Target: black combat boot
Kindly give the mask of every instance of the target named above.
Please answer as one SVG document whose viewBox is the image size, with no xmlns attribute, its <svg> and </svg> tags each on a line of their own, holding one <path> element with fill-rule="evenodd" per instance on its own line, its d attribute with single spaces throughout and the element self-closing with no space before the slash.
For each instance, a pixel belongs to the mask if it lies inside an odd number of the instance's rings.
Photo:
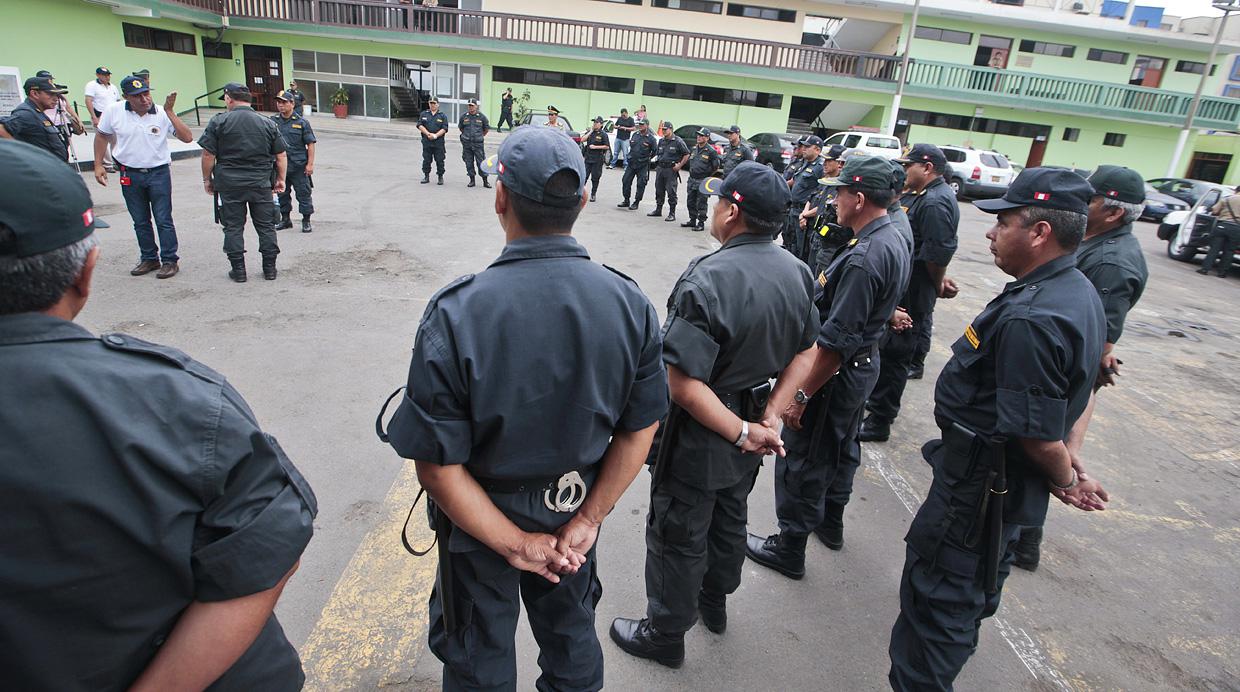
<svg viewBox="0 0 1240 692">
<path fill-rule="evenodd" d="M 426 173 L 420 182 L 422 184 L 429 184 L 430 180 L 429 173 Z"/>
<path fill-rule="evenodd" d="M 229 258 L 232 268 L 228 275 L 234 282 L 242 283 L 247 281 L 247 277 L 245 263 L 243 256 Z"/>
<path fill-rule="evenodd" d="M 616 205 L 618 209 L 619 208 L 626 209 L 630 207 L 630 201 L 627 199 L 623 199 L 622 202 Z"/>
<path fill-rule="evenodd" d="M 858 436 L 858 440 L 864 442 L 884 442 L 888 440 L 890 436 L 890 422 L 875 414 L 871 413 L 863 421 Z"/>
<path fill-rule="evenodd" d="M 291 219 L 291 212 L 287 213 L 281 212 L 281 218 L 279 222 L 276 226 L 276 230 L 281 230 L 294 228 Z"/>
<path fill-rule="evenodd" d="M 1014 548 L 1015 556 L 1013 566 L 1032 572 L 1036 571 L 1040 560 L 1040 545 L 1043 535 L 1043 527 L 1031 527 L 1022 529 L 1020 537 Z"/>
<path fill-rule="evenodd" d="M 796 536 L 778 533 L 764 538 L 750 533 L 747 538 L 746 554 L 751 560 L 775 570 L 793 579 L 802 579 L 805 573 L 804 561 L 807 536 Z"/>
<path fill-rule="evenodd" d="M 823 522 L 814 530 L 815 536 L 829 549 L 837 551 L 843 547 L 843 515 L 845 506 L 827 501 L 826 510 Z"/>
<path fill-rule="evenodd" d="M 654 210 L 647 214 L 648 217 L 659 217 L 663 215 L 662 210 L 662 206 L 657 206 Z"/>
<path fill-rule="evenodd" d="M 467 185 L 468 188 L 472 188 L 476 186 L 475 177 L 471 176 Z"/>
<path fill-rule="evenodd" d="M 437 176 L 437 185 L 443 186 L 444 182 L 443 175 L 441 174 Z"/>
<path fill-rule="evenodd" d="M 611 625 L 610 632 L 611 639 L 624 651 L 635 656 L 652 660 L 669 667 L 678 668 L 684 663 L 684 634 L 668 635 L 657 632 L 650 624 L 649 619 L 616 618 Z"/>
<path fill-rule="evenodd" d="M 309 233 L 313 231 L 310 220 L 311 214 L 307 213 L 302 216 L 301 225 L 301 232 L 305 233 Z"/>
<path fill-rule="evenodd" d="M 665 222 L 671 222 L 676 220 L 675 207 L 670 207 L 668 215 L 664 218 Z"/>
<path fill-rule="evenodd" d="M 680 224 L 680 227 L 687 228 L 694 228 L 697 224 L 697 219 L 691 216 L 687 221 Z"/>
<path fill-rule="evenodd" d="M 697 224 L 692 230 L 697 232 L 701 232 L 705 230 L 704 227 L 704 220 L 699 218 Z"/>
<path fill-rule="evenodd" d="M 723 634 L 727 628 L 726 595 L 716 595 L 703 590 L 699 594 L 698 606 L 702 621 L 708 630 L 716 634 Z"/>
<path fill-rule="evenodd" d="M 489 182 L 488 176 L 484 174 L 481 176 L 484 189 L 485 188 L 490 188 L 492 187 Z"/>
<path fill-rule="evenodd" d="M 639 206 L 640 202 L 640 199 L 638 199 L 633 202 L 628 208 L 630 210 L 637 210 Z"/>
<path fill-rule="evenodd" d="M 268 257 L 263 257 L 262 266 L 264 279 L 269 280 L 275 280 L 277 277 L 276 260 L 276 256 L 270 256 Z"/>
</svg>

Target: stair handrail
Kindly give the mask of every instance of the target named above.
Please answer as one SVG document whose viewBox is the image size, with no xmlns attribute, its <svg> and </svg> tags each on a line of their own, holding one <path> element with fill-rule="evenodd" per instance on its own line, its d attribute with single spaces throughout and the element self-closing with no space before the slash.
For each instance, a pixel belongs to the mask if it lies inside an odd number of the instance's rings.
<svg viewBox="0 0 1240 692">
<path fill-rule="evenodd" d="M 222 93 L 224 91 L 224 87 L 222 86 L 195 97 L 193 109 L 197 125 L 201 127 L 200 107 L 199 102 L 201 99 L 208 98 L 218 93 Z"/>
</svg>

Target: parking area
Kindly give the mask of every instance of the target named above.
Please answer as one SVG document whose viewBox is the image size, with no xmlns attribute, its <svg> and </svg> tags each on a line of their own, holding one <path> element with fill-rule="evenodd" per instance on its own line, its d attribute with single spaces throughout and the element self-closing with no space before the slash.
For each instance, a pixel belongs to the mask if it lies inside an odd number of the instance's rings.
<svg viewBox="0 0 1240 692">
<path fill-rule="evenodd" d="M 446 186 L 420 186 L 420 148 L 416 141 L 336 135 L 322 127 L 315 176 L 315 232 L 281 231 L 280 279 L 268 283 L 252 275 L 258 263 L 254 234 L 247 230 L 252 279 L 233 285 L 195 159 L 173 163 L 174 214 L 181 243 L 181 273 L 171 280 L 128 276 L 137 252 L 119 190 L 88 181 L 99 214 L 113 225 L 103 236 L 96 290 L 80 320 L 94 332 L 121 331 L 181 348 L 229 377 L 312 483 L 321 502 L 315 537 L 277 610 L 291 639 L 302 651 L 311 689 L 437 689 L 439 665 L 425 649 L 425 600 L 433 574 L 433 558 L 412 558 L 401 548 L 399 530 L 417 487 L 411 469 L 374 435 L 374 417 L 389 392 L 403 384 L 418 319 L 436 289 L 461 274 L 480 271 L 499 254 L 504 238 L 492 211 L 490 189 L 466 188 L 459 146 L 449 138 Z M 1240 270 L 1227 280 L 1196 275 L 1196 265 L 1170 260 L 1151 222 L 1135 226 L 1149 263 L 1150 281 L 1116 351 L 1125 363 L 1119 386 L 1103 392 L 1084 453 L 1089 469 L 1112 491 L 1112 508 L 1089 516 L 1056 504 L 1049 515 L 1042 568 L 1011 577 L 999 616 L 982 627 L 980 649 L 959 680 L 960 689 L 1048 690 L 1145 689 L 1230 690 L 1240 688 L 1240 600 L 1235 587 L 1240 564 L 1240 432 Z M 748 563 L 725 637 L 695 629 L 688 637 L 688 661 L 678 672 L 625 656 L 605 638 L 612 617 L 640 615 L 645 609 L 642 570 L 648 485 L 643 473 L 604 526 L 599 551 L 604 594 L 598 617 L 610 688 L 640 690 L 886 689 L 887 637 L 896 615 L 904 532 L 931 478 L 917 450 L 934 430 L 931 407 L 934 379 L 959 333 L 1008 280 L 993 264 L 984 235 L 990 218 L 964 203 L 958 253 L 948 272 L 962 287 L 959 298 L 941 303 L 925 380 L 911 382 L 890 443 L 862 445 L 865 464 L 846 515 L 846 547 L 838 554 L 812 544 L 805 579 L 796 583 Z M 662 314 L 671 287 L 690 259 L 717 247 L 709 236 L 644 216 L 652 208 L 653 180 L 639 212 L 618 210 L 620 170 L 605 170 L 598 201 L 584 211 L 574 232 L 594 258 L 633 276 Z M 750 530 L 763 534 L 774 526 L 771 474 L 764 468 L 751 500 Z M 529 689 L 537 675 L 534 640 L 521 631 L 518 688 Z M 413 540 L 430 542 L 417 526 Z"/>
</svg>

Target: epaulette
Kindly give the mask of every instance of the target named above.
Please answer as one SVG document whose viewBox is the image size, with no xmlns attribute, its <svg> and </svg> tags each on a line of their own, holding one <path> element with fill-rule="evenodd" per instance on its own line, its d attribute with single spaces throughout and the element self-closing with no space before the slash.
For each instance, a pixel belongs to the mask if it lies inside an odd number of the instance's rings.
<svg viewBox="0 0 1240 692">
<path fill-rule="evenodd" d="M 476 275 L 472 273 L 457 278 L 440 289 L 430 299 L 427 306 L 426 314 L 430 313 L 440 299 L 472 281 Z"/>
<path fill-rule="evenodd" d="M 606 264 L 603 264 L 604 268 L 619 276 L 629 282 L 635 285 L 638 285 L 634 279 L 622 272 L 617 269 Z"/>
<path fill-rule="evenodd" d="M 195 360 L 179 349 L 146 341 L 130 335 L 118 333 L 110 333 L 100 336 L 101 344 L 112 350 L 142 355 L 158 359 L 166 364 L 173 365 L 203 379 L 219 383 L 224 381 L 223 376 Z"/>
</svg>

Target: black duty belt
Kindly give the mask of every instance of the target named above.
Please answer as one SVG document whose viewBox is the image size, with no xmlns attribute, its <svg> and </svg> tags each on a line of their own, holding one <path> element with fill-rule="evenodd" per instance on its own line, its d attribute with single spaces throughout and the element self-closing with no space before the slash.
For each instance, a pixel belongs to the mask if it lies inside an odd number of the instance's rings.
<svg viewBox="0 0 1240 692">
<path fill-rule="evenodd" d="M 163 164 L 158 166 L 147 168 L 141 168 L 128 166 L 117 162 L 122 172 L 127 171 L 133 171 L 147 173 L 155 172 L 163 169 L 168 168 L 169 164 Z"/>
<path fill-rule="evenodd" d="M 475 479 L 487 493 L 505 494 L 513 494 L 551 490 L 556 490 L 558 482 L 568 473 L 576 472 L 580 474 L 585 472 L 589 467 L 581 467 L 563 474 L 517 479 L 490 478 L 474 475 Z"/>
</svg>

